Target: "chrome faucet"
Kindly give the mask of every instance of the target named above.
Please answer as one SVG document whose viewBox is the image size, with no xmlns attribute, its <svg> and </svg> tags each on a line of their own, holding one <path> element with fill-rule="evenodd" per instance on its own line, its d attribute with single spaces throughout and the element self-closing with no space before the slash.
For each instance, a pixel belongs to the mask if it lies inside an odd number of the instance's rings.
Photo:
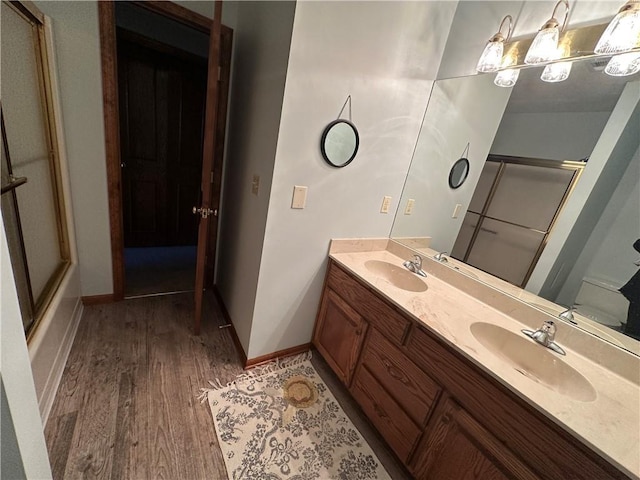
<svg viewBox="0 0 640 480">
<path fill-rule="evenodd" d="M 418 255 L 414 255 L 412 260 L 408 260 L 403 263 L 403 266 L 412 272 L 422 277 L 426 277 L 427 275 L 422 269 L 422 258 Z"/>
<path fill-rule="evenodd" d="M 447 254 L 448 256 L 448 252 L 444 252 L 444 251 L 436 254 L 433 258 L 439 262 L 443 263 L 447 263 L 448 261 L 446 257 Z"/>
<path fill-rule="evenodd" d="M 535 331 L 523 329 L 522 332 L 540 344 L 548 348 L 561 355 L 566 355 L 566 352 L 553 340 L 555 339 L 556 327 L 553 321 L 549 320 L 544 322 L 540 328 Z"/>
<path fill-rule="evenodd" d="M 575 325 L 578 325 L 574 318 L 573 312 L 577 310 L 575 305 L 571 307 L 570 307 L 566 310 L 562 312 L 558 315 L 559 318 L 569 322 Z"/>
</svg>

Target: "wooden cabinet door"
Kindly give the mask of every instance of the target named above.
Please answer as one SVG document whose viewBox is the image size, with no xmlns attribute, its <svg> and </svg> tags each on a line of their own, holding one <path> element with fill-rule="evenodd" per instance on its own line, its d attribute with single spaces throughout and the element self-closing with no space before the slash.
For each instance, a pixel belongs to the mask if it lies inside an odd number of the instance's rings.
<svg viewBox="0 0 640 480">
<path fill-rule="evenodd" d="M 510 479 L 525 480 L 533 480 L 539 478 L 488 431 L 450 398 L 445 397 L 439 404 L 416 451 L 410 467 L 415 476 L 420 479 L 457 480 L 506 480 Z"/>
<path fill-rule="evenodd" d="M 323 297 L 314 334 L 313 343 L 333 370 L 346 386 L 350 385 L 353 374 L 367 328 L 367 324 L 362 317 L 332 290 L 327 288 Z"/>
</svg>

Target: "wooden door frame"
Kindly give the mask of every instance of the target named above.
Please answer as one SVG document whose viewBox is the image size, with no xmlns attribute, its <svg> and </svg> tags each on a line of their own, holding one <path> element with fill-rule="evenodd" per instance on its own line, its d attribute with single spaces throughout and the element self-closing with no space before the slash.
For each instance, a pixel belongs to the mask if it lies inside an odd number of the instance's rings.
<svg viewBox="0 0 640 480">
<path fill-rule="evenodd" d="M 124 299 L 125 274 L 124 265 L 124 248 L 122 194 L 122 184 L 120 148 L 117 64 L 117 55 L 115 5 L 113 0 L 98 1 L 99 28 L 103 95 L 103 113 L 104 117 L 107 183 L 113 279 L 113 294 L 107 299 L 115 301 Z M 136 5 L 179 22 L 209 35 L 213 20 L 169 1 L 146 0 L 130 2 Z M 222 31 L 229 31 L 229 28 L 222 25 Z"/>
</svg>

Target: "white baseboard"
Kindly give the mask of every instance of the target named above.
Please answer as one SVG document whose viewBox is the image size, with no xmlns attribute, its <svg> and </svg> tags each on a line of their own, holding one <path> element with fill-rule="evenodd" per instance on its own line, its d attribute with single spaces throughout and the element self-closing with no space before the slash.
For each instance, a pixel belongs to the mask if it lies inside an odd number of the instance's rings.
<svg viewBox="0 0 640 480">
<path fill-rule="evenodd" d="M 65 367 L 83 312 L 83 304 L 79 296 L 77 302 L 74 308 L 71 320 L 68 326 L 51 367 L 50 373 L 39 400 L 39 408 L 42 420 L 43 426 L 47 424 L 48 419 Z"/>
</svg>

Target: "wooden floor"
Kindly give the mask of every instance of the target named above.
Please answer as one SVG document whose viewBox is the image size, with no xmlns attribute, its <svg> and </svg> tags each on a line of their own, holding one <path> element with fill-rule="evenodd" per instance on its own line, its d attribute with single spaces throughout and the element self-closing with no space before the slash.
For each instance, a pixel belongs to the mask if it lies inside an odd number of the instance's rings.
<svg viewBox="0 0 640 480">
<path fill-rule="evenodd" d="M 218 329 L 225 322 L 212 296 L 207 299 L 201 336 L 195 337 L 191 332 L 193 310 L 191 293 L 167 296 L 133 299 L 111 304 L 86 307 L 62 379 L 45 431 L 54 479 L 98 478 L 103 479 L 227 479 L 226 473 L 209 409 L 197 399 L 201 387 L 207 387 L 210 380 L 218 379 L 224 384 L 243 371 L 228 329 Z M 315 354 L 314 364 L 337 398 L 374 449 L 393 478 L 408 478 L 406 473 L 373 430 L 321 359 Z"/>
</svg>

